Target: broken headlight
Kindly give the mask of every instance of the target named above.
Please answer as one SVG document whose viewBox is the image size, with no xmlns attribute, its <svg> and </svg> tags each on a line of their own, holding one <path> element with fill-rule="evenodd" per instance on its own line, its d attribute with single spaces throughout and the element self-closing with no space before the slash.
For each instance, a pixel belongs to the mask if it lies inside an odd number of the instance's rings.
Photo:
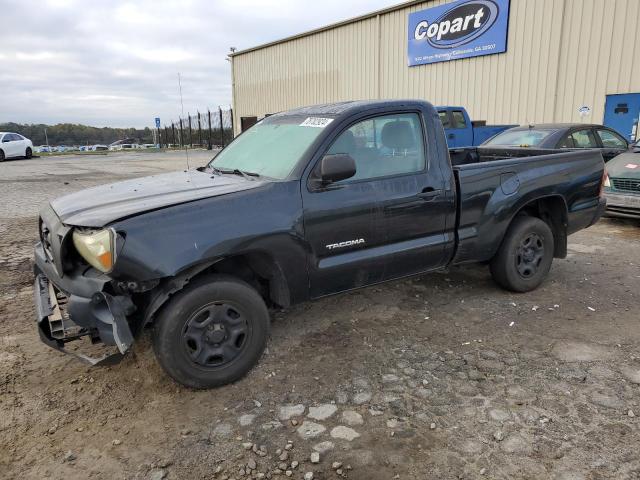
<svg viewBox="0 0 640 480">
<path fill-rule="evenodd" d="M 116 232 L 112 229 L 106 229 L 94 231 L 83 231 L 75 229 L 72 236 L 73 243 L 78 253 L 92 266 L 103 273 L 107 273 L 112 270 L 116 260 Z"/>
</svg>

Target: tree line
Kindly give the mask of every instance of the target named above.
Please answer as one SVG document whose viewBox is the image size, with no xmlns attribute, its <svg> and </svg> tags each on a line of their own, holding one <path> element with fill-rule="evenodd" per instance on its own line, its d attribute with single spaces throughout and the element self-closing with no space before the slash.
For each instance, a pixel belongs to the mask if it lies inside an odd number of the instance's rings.
<svg viewBox="0 0 640 480">
<path fill-rule="evenodd" d="M 35 124 L 21 124 L 11 122 L 0 124 L 0 131 L 6 131 L 18 133 L 30 139 L 35 146 L 46 144 L 45 135 L 45 128 L 49 145 L 84 145 L 103 144 L 107 145 L 117 140 L 133 138 L 139 143 L 153 143 L 153 134 L 151 129 L 147 127 L 143 129 L 127 128 L 95 127 L 85 125 L 64 123 L 55 125 Z"/>
</svg>

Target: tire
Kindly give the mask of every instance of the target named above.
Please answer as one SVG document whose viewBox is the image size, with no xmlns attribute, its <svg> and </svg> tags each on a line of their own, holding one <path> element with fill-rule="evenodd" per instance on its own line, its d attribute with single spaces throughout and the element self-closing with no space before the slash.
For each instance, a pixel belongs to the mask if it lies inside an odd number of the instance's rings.
<svg viewBox="0 0 640 480">
<path fill-rule="evenodd" d="M 490 271 L 495 282 L 503 288 L 515 292 L 527 292 L 536 289 L 545 279 L 551 266 L 554 255 L 554 239 L 553 234 L 548 224 L 536 217 L 518 216 L 512 222 L 497 253 L 490 263 Z"/>
<path fill-rule="evenodd" d="M 25 158 L 27 159 L 31 159 L 33 155 L 32 153 L 32 149 L 29 147 L 27 147 L 25 151 Z"/>
<path fill-rule="evenodd" d="M 4 151 L 0 149 L 0 162 L 4 161 L 6 157 L 5 156 L 5 155 Z"/>
<path fill-rule="evenodd" d="M 160 314 L 154 327 L 153 340 L 154 350 L 160 364 L 167 374 L 180 384 L 195 389 L 206 389 L 222 386 L 240 379 L 257 364 L 265 348 L 268 337 L 270 320 L 268 311 L 264 301 L 257 291 L 247 284 L 230 276 L 222 275 L 209 275 L 198 280 L 171 298 Z"/>
</svg>

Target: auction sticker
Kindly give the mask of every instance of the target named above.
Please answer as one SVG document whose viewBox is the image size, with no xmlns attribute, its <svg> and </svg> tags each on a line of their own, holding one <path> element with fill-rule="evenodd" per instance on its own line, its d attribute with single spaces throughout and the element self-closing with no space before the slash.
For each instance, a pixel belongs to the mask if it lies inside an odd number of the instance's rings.
<svg viewBox="0 0 640 480">
<path fill-rule="evenodd" d="M 635 169 L 639 167 L 639 165 L 637 164 L 633 164 L 629 163 L 631 164 L 627 164 L 625 167 L 629 169 Z"/>
<path fill-rule="evenodd" d="M 334 120 L 330 118 L 308 117 L 305 121 L 300 124 L 300 126 L 320 128 L 324 128 L 330 124 Z"/>
</svg>

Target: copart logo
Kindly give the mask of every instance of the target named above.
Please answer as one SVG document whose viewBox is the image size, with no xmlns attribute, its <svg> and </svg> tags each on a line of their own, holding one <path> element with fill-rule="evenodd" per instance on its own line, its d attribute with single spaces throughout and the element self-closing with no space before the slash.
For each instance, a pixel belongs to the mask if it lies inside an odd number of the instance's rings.
<svg viewBox="0 0 640 480">
<path fill-rule="evenodd" d="M 350 246 L 354 246 L 362 244 L 365 244 L 365 240 L 361 238 L 360 239 L 356 239 L 342 242 L 333 244 L 329 244 L 325 247 L 330 250 L 348 247 Z"/>
<path fill-rule="evenodd" d="M 426 40 L 433 48 L 447 49 L 459 47 L 473 41 L 490 29 L 499 16 L 499 7 L 493 0 L 472 0 L 447 11 L 430 24 L 426 21 L 418 22 L 414 32 L 414 39 L 419 40 Z"/>
</svg>

